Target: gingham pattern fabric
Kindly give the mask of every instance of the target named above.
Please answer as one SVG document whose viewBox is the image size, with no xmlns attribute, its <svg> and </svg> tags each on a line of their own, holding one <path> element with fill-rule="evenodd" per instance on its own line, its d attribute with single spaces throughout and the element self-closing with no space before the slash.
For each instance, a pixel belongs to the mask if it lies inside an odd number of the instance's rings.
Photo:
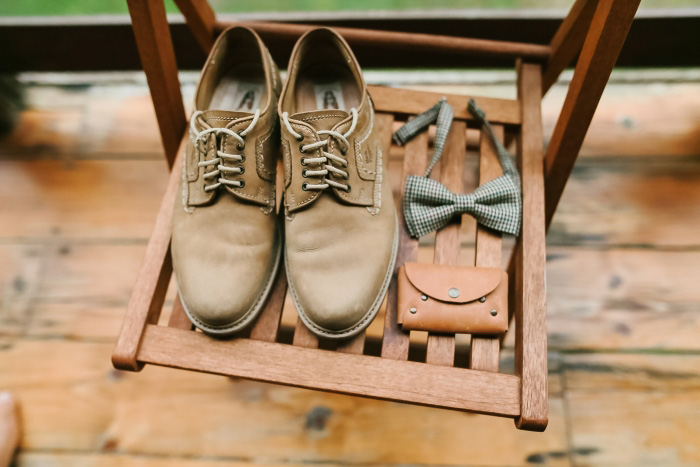
<svg viewBox="0 0 700 467">
<path fill-rule="evenodd" d="M 425 177 L 415 176 L 408 177 L 404 194 L 404 217 L 409 234 L 413 237 L 418 237 L 446 226 L 455 215 L 468 214 L 474 217 L 478 223 L 495 230 L 515 235 L 520 231 L 522 208 L 520 180 L 516 167 L 509 153 L 495 136 L 491 127 L 484 113 L 471 99 L 468 106 L 469 112 L 482 123 L 483 128 L 488 134 L 497 151 L 504 175 L 492 180 L 477 188 L 474 192 L 467 194 L 455 194 L 442 184 L 427 177 L 432 166 Z M 438 122 L 437 133 L 444 132 L 445 138 L 450 127 L 442 128 Z M 415 135 L 404 132 L 403 138 L 409 138 Z M 428 125 L 421 127 L 419 131 L 424 130 Z M 433 158 L 432 165 L 438 160 Z M 438 105 L 449 105 L 445 102 Z"/>
<path fill-rule="evenodd" d="M 450 129 L 454 114 L 453 110 L 445 98 L 441 98 L 438 103 L 426 111 L 416 116 L 401 127 L 394 133 L 393 138 L 398 145 L 403 145 L 422 131 L 428 128 L 430 124 L 437 122 L 436 129 L 436 134 L 434 144 L 434 153 L 433 158 L 426 171 L 425 176 L 429 177 L 430 173 L 437 162 L 440 158 L 445 145 L 446 139 Z"/>
</svg>

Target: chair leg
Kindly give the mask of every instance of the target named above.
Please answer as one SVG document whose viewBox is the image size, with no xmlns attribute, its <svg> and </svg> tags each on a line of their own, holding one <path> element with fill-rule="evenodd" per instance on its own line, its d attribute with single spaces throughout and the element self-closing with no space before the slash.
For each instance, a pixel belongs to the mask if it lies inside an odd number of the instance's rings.
<svg viewBox="0 0 700 467">
<path fill-rule="evenodd" d="M 546 211 L 546 225 L 549 226 L 584 139 L 595 111 L 631 25 L 640 0 L 599 0 L 587 35 L 560 115 L 553 132 L 546 154 L 546 181 L 545 185 Z"/>
<path fill-rule="evenodd" d="M 550 44 L 551 54 L 543 73 L 543 85 L 542 94 L 543 96 L 556 81 L 563 70 L 572 63 L 581 50 L 592 20 L 598 0 L 577 0 L 555 34 Z"/>
<path fill-rule="evenodd" d="M 153 102 L 168 165 L 171 169 L 176 157 L 179 145 L 187 124 L 187 120 L 184 108 L 173 45 L 163 0 L 127 0 L 140 57 L 147 79 Z"/>
<path fill-rule="evenodd" d="M 207 54 L 209 53 L 215 40 L 215 33 L 216 19 L 215 14 L 207 0 L 175 0 L 175 2 L 185 18 L 187 24 L 203 51 Z"/>
<path fill-rule="evenodd" d="M 520 429 L 542 431 L 546 428 L 548 420 L 547 349 L 545 271 L 545 225 L 543 151 L 541 109 L 541 67 L 537 64 L 518 61 L 518 98 L 521 102 L 522 126 L 518 150 L 518 164 L 522 179 L 523 216 L 519 242 L 516 253 L 514 294 L 516 327 L 515 348 L 515 371 L 521 380 L 521 415 L 516 420 L 516 426 Z"/>
</svg>

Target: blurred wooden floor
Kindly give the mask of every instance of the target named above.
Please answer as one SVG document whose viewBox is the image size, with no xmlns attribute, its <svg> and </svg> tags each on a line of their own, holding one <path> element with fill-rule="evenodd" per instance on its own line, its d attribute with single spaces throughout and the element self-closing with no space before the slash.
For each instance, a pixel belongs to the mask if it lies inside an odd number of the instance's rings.
<svg viewBox="0 0 700 467">
<path fill-rule="evenodd" d="M 136 374 L 112 370 L 110 354 L 167 178 L 147 88 L 140 80 L 117 77 L 85 83 L 34 83 L 27 89 L 30 104 L 15 132 L 0 143 L 0 389 L 14 390 L 21 399 L 26 432 L 17 465 L 39 466 L 134 465 L 142 466 L 375 465 L 700 465 L 700 82 L 689 79 L 609 84 L 548 238 L 548 297 L 550 360 L 550 426 L 544 434 L 519 432 L 510 420 L 335 395 L 155 367 Z M 441 87 L 452 92 L 513 96 L 512 84 L 486 83 Z M 544 102 L 545 132 L 551 131 L 565 88 L 557 85 Z M 503 355 L 503 367 L 513 367 L 508 348 Z M 294 312 L 286 311 L 285 324 L 294 325 Z M 191 97 L 192 82 L 184 87 Z"/>
</svg>

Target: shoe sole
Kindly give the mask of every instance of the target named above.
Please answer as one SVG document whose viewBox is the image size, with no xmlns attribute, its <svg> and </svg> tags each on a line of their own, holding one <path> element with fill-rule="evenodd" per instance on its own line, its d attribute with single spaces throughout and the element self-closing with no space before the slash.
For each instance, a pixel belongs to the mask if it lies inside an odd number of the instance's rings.
<svg viewBox="0 0 700 467">
<path fill-rule="evenodd" d="M 195 317 L 188 309 L 181 295 L 181 303 L 186 314 L 192 323 L 206 334 L 217 337 L 228 337 L 238 332 L 243 329 L 256 319 L 266 303 L 275 281 L 279 267 L 283 245 L 281 231 L 279 224 L 276 229 L 275 241 L 276 245 L 275 260 L 265 280 L 265 286 L 253 305 L 243 316 L 233 323 L 227 325 L 214 327 L 206 324 Z M 178 295 L 179 293 L 179 284 L 178 286 Z"/>
<path fill-rule="evenodd" d="M 285 269 L 287 276 L 288 286 L 292 300 L 296 308 L 299 317 L 308 329 L 314 334 L 322 338 L 337 339 L 344 339 L 355 336 L 363 331 L 369 326 L 376 316 L 384 300 L 393 275 L 397 256 L 399 231 L 398 216 L 395 219 L 395 230 L 392 255 L 389 266 L 380 290 L 373 303 L 370 309 L 363 317 L 360 321 L 352 326 L 340 331 L 335 331 L 324 328 L 311 321 L 304 311 L 303 307 L 299 303 L 288 266 L 287 256 L 285 251 Z"/>
</svg>

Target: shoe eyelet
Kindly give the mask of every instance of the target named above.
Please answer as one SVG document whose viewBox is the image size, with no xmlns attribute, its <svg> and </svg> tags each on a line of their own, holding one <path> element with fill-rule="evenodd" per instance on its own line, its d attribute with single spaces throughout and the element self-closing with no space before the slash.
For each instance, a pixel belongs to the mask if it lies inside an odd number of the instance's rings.
<svg viewBox="0 0 700 467">
<path fill-rule="evenodd" d="M 344 190 L 346 193 L 350 193 L 351 189 L 351 186 L 349 185 L 346 186 L 348 187 Z"/>
<path fill-rule="evenodd" d="M 239 188 L 244 188 L 245 186 L 245 180 L 239 180 L 240 183 Z"/>
<path fill-rule="evenodd" d="M 305 182 L 303 183 L 302 184 L 302 190 L 304 191 L 308 191 L 307 187 L 307 183 Z"/>
<path fill-rule="evenodd" d="M 299 137 L 295 137 L 296 140 L 300 142 L 304 140 L 305 136 L 303 133 L 302 134 L 301 132 Z"/>
<path fill-rule="evenodd" d="M 307 172 L 307 170 L 305 169 L 303 170 L 302 171 L 302 177 L 306 178 L 308 177 Z"/>
<path fill-rule="evenodd" d="M 246 161 L 246 159 L 245 155 L 241 155 L 241 159 L 240 161 L 241 163 Z"/>
<path fill-rule="evenodd" d="M 341 148 L 340 151 L 341 155 L 346 156 L 347 154 L 347 149 L 345 148 Z"/>
<path fill-rule="evenodd" d="M 343 177 L 344 180 L 349 180 L 350 176 L 349 178 L 349 174 L 345 175 Z"/>
<path fill-rule="evenodd" d="M 299 145 L 299 150 L 302 154 L 306 153 L 306 150 L 303 149 L 304 145 L 302 144 Z"/>
<path fill-rule="evenodd" d="M 301 165 L 304 166 L 306 166 L 307 165 L 306 160 L 307 159 L 302 157 L 300 161 L 301 161 Z"/>
<path fill-rule="evenodd" d="M 244 149 L 245 149 L 245 143 L 238 143 L 237 145 L 237 149 L 240 151 Z"/>
<path fill-rule="evenodd" d="M 245 167 L 240 167 L 240 171 L 239 174 L 241 175 L 245 173 Z"/>
</svg>

